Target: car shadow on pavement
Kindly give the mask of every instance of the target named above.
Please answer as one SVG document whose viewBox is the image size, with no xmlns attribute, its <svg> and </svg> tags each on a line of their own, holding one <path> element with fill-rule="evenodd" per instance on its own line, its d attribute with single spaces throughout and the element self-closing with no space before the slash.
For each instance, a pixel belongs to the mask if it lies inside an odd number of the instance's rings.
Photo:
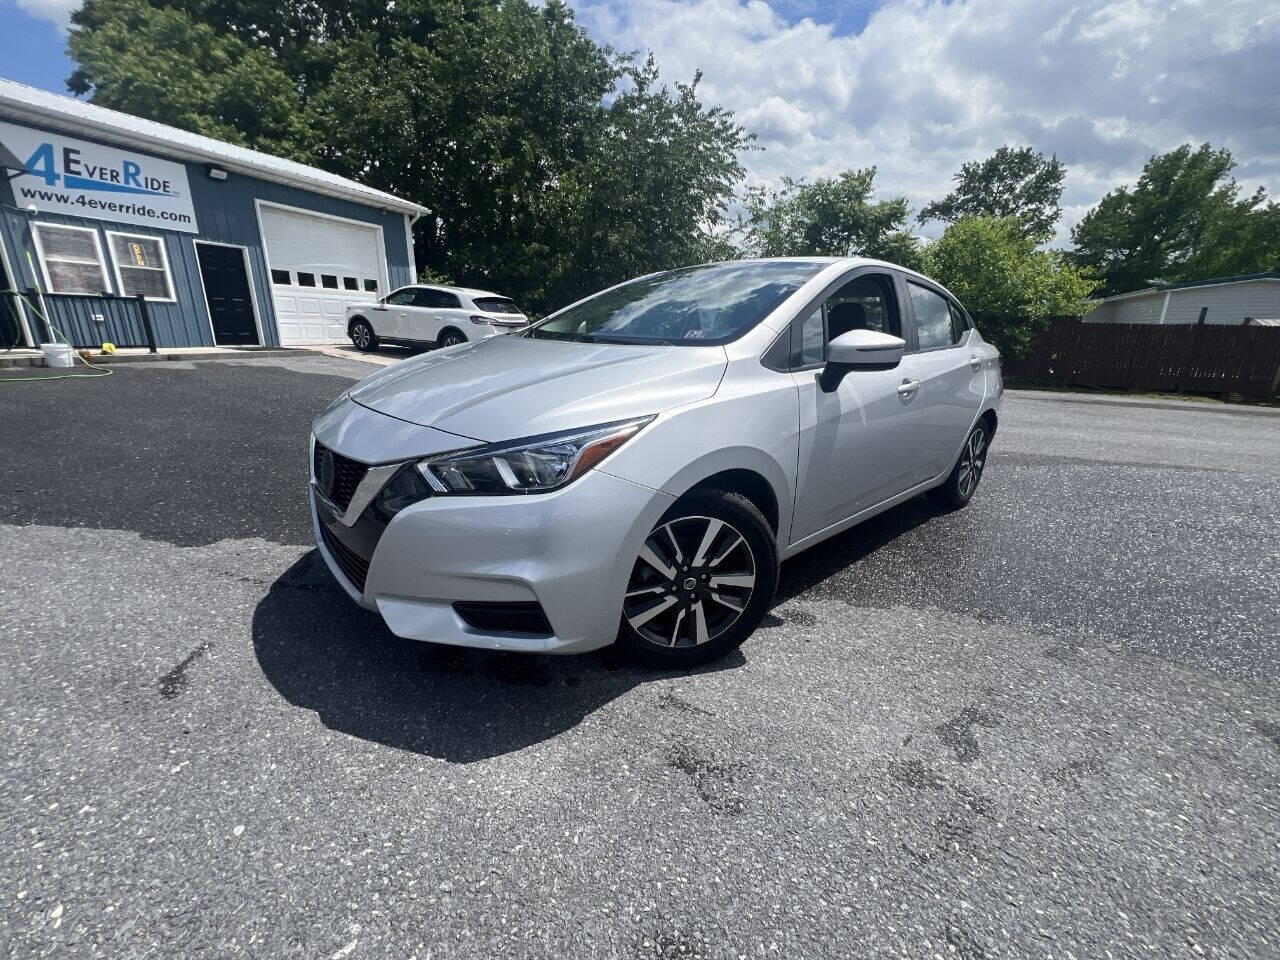
<svg viewBox="0 0 1280 960">
<path fill-rule="evenodd" d="M 290 704 L 314 711 L 327 727 L 366 740 L 454 762 L 470 762 L 508 753 L 547 739 L 574 727 L 586 716 L 643 682 L 673 675 L 640 667 L 622 658 L 614 648 L 578 656 L 551 656 L 493 652 L 421 643 L 394 636 L 378 616 L 353 604 L 334 582 L 316 550 L 304 555 L 274 583 L 254 612 L 252 630 L 255 653 L 266 678 Z M 692 673 L 732 669 L 746 662 L 739 651 Z"/>
<path fill-rule="evenodd" d="M 806 550 L 798 556 L 783 563 L 774 604 L 775 608 L 833 576 L 846 570 L 871 554 L 938 516 L 938 511 L 925 496 L 917 496 Z"/>
</svg>

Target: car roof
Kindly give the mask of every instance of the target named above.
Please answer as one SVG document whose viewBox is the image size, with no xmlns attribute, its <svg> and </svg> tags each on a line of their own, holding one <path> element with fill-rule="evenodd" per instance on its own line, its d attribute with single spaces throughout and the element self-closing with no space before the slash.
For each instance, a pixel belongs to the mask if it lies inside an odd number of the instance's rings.
<svg viewBox="0 0 1280 960">
<path fill-rule="evenodd" d="M 862 257 L 814 257 L 791 257 L 751 258 L 755 262 L 778 262 L 801 261 L 824 263 L 828 265 L 824 270 L 837 265 L 843 270 L 863 266 L 868 266 L 896 270 L 911 278 L 918 279 L 944 292 L 956 302 L 961 301 L 939 281 L 903 265 L 878 259 Z"/>
<path fill-rule="evenodd" d="M 472 298 L 479 297 L 498 297 L 504 299 L 511 299 L 510 297 L 490 291 L 473 288 L 432 284 L 412 283 L 397 289 L 413 288 L 437 290 L 454 293 L 459 293 Z"/>
</svg>

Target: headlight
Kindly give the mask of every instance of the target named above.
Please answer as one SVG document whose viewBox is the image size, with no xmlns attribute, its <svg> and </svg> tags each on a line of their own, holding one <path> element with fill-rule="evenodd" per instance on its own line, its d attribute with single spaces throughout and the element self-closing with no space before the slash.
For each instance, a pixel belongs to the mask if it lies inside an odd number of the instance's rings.
<svg viewBox="0 0 1280 960">
<path fill-rule="evenodd" d="M 559 488 L 573 481 L 597 464 L 633 436 L 654 417 L 650 416 L 587 428 L 462 450 L 430 457 L 419 462 L 417 467 L 432 489 L 438 494 L 490 495 L 542 493 Z"/>
</svg>

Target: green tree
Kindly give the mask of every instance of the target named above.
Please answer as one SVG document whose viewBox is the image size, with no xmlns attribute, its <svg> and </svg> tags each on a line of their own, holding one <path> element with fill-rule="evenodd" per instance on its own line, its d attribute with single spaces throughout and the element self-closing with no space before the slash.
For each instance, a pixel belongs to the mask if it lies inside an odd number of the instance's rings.
<svg viewBox="0 0 1280 960">
<path fill-rule="evenodd" d="M 75 17 L 68 48 L 78 65 L 69 86 L 98 103 L 312 164 L 422 203 L 434 214 L 419 221 L 414 243 L 420 267 L 463 283 L 499 289 L 539 314 L 627 276 L 699 260 L 724 232 L 725 209 L 743 172 L 738 156 L 752 141 L 728 112 L 700 104 L 696 83 L 664 85 L 652 60 L 641 63 L 594 43 L 561 0 L 398 0 L 393 4 L 371 0 L 88 0 Z"/>
<path fill-rule="evenodd" d="M 1029 147 L 1015 148 L 1003 145 L 987 160 L 966 162 L 954 177 L 956 188 L 945 197 L 924 207 L 919 214 L 919 221 L 940 220 L 953 223 L 967 216 L 1018 217 L 1025 223 L 1027 232 L 1043 241 L 1050 237 L 1061 213 L 1060 204 L 1066 167 L 1054 156 L 1046 157 Z"/>
<path fill-rule="evenodd" d="M 904 196 L 881 201 L 873 201 L 875 166 L 812 181 L 783 177 L 779 188 L 758 187 L 748 191 L 744 203 L 746 214 L 739 224 L 744 250 L 751 255 L 767 257 L 806 255 L 837 256 L 863 256 L 882 259 L 908 266 L 919 263 L 918 240 L 905 228 L 910 209 Z"/>
<path fill-rule="evenodd" d="M 1197 148 L 1186 145 L 1149 159 L 1135 185 L 1110 191 L 1071 232 L 1076 248 L 1072 259 L 1103 278 L 1102 293 L 1109 295 L 1140 289 L 1160 281 L 1172 282 L 1251 273 L 1280 267 L 1280 208 L 1267 202 L 1264 189 L 1241 197 L 1241 186 L 1229 175 L 1234 166 L 1230 152 L 1204 144 Z"/>
<path fill-rule="evenodd" d="M 1080 315 L 1096 283 L 1057 251 L 1037 249 L 1037 239 L 1027 234 L 1024 221 L 1017 217 L 974 216 L 963 218 L 946 228 L 941 238 L 926 247 L 923 271 L 949 288 L 973 315 L 984 337 L 1010 357 L 1024 356 L 1037 334 L 1053 316 Z"/>
<path fill-rule="evenodd" d="M 309 163 L 315 159 L 312 145 L 318 139 L 308 121 L 298 89 L 270 52 L 255 48 L 205 23 L 195 21 L 182 10 L 153 7 L 145 2 L 96 3 L 91 1 L 72 16 L 77 28 L 70 36 L 69 51 L 80 63 L 67 82 L 71 91 L 81 95 L 92 91 L 96 103 L 236 144 L 276 153 Z"/>
</svg>

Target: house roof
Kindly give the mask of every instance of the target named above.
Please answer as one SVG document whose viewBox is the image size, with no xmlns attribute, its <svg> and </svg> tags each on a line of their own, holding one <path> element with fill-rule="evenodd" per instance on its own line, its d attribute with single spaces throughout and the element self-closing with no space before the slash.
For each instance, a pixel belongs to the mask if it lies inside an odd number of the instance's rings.
<svg viewBox="0 0 1280 960">
<path fill-rule="evenodd" d="M 1280 281 L 1280 270 L 1238 276 L 1161 284 L 1135 291 L 1128 292 L 1101 299 L 1096 303 L 1101 304 L 1134 297 L 1156 294 L 1161 294 L 1182 289 L 1257 281 Z"/>
<path fill-rule="evenodd" d="M 87 135 L 128 148 L 151 151 L 168 158 L 215 164 L 220 167 L 264 179 L 401 213 L 420 215 L 430 212 L 425 207 L 317 168 L 92 104 L 0 78 L 0 113 L 6 117 L 50 126 L 72 133 Z"/>
</svg>

